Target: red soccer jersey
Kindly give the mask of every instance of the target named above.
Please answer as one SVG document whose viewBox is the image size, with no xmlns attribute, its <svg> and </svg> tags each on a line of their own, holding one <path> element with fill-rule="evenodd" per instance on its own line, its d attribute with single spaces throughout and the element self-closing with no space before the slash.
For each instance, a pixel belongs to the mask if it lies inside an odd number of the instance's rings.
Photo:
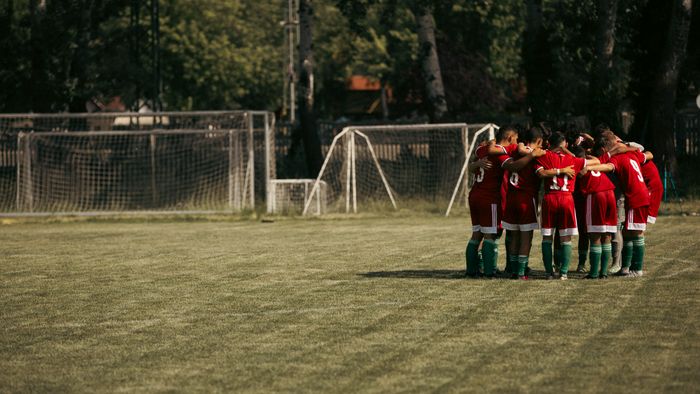
<svg viewBox="0 0 700 394">
<path fill-rule="evenodd" d="M 504 155 L 488 155 L 489 146 L 481 146 L 476 151 L 476 157 L 480 159 L 487 157 L 492 164 L 492 168 L 486 170 L 480 167 L 475 175 L 473 185 L 470 194 L 490 201 L 497 202 L 501 201 L 500 191 L 503 177 L 503 173 L 502 164 L 509 159 L 505 148 L 499 145 L 495 146 L 503 150 Z"/>
<path fill-rule="evenodd" d="M 607 176 L 597 171 L 589 171 L 583 176 L 581 176 L 577 185 L 579 187 L 582 194 L 591 194 L 615 189 L 615 185 L 610 180 Z"/>
<path fill-rule="evenodd" d="M 647 161 L 641 166 L 641 170 L 645 183 L 650 190 L 663 190 L 663 186 L 658 169 L 653 161 Z"/>
<path fill-rule="evenodd" d="M 508 191 L 511 192 L 518 191 L 526 193 L 533 196 L 537 195 L 539 189 L 540 181 L 539 177 L 535 174 L 535 161 L 532 160 L 519 170 L 521 171 L 511 173 L 508 180 Z M 515 151 L 512 156 L 512 160 L 516 161 L 524 156 Z M 533 151 L 528 146 L 528 150 Z"/>
<path fill-rule="evenodd" d="M 501 208 L 505 209 L 505 205 L 506 197 L 508 189 L 508 180 L 511 175 L 509 171 L 505 170 L 503 172 L 503 176 L 500 193 L 501 193 L 501 198 L 504 206 Z M 513 154 L 517 152 L 518 148 L 518 144 L 511 144 L 505 147 L 507 155 L 512 158 Z"/>
<path fill-rule="evenodd" d="M 636 208 L 650 204 L 649 194 L 641 171 L 641 167 L 645 160 L 644 154 L 638 151 L 616 155 L 611 157 L 609 163 L 613 165 L 615 173 L 617 174 L 624 192 L 626 204 L 628 208 Z"/>
<path fill-rule="evenodd" d="M 577 175 L 585 166 L 586 160 L 582 158 L 577 158 L 573 156 L 559 152 L 553 152 L 548 150 L 545 155 L 538 158 L 535 167 L 535 171 L 550 169 L 559 169 L 572 166 Z M 545 193 L 572 193 L 575 187 L 576 176 L 570 179 L 567 175 L 561 174 L 554 177 L 544 179 L 544 187 Z"/>
</svg>

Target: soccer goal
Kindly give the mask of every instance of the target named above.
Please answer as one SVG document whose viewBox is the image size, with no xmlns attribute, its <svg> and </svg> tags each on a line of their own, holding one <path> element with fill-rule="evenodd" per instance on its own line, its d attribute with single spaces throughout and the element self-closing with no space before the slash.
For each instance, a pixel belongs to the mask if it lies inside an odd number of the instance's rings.
<svg viewBox="0 0 700 394">
<path fill-rule="evenodd" d="M 15 138 L 0 140 L 1 163 L 11 171 L 1 171 L 0 192 L 3 196 L 0 212 L 5 216 L 33 214 L 73 214 L 84 215 L 137 213 L 202 213 L 227 212 L 255 209 L 256 199 L 264 199 L 269 182 L 275 178 L 274 141 L 274 114 L 261 111 L 133 114 L 129 113 L 60 115 L 7 115 L 0 119 L 4 136 L 16 131 Z M 102 131 L 100 127 L 116 127 L 121 125 L 131 130 L 112 130 Z M 70 131 L 77 121 L 77 126 L 99 131 Z M 176 125 L 190 125 L 193 129 L 170 129 Z M 36 132 L 50 127 L 52 131 Z"/>
<path fill-rule="evenodd" d="M 344 128 L 333 140 L 329 147 L 320 172 L 305 203 L 303 214 L 309 214 L 315 191 L 323 182 L 326 190 L 326 212 L 357 213 L 360 205 L 365 210 L 424 210 L 432 212 L 445 212 L 456 197 L 454 190 L 465 190 L 467 183 L 462 181 L 467 175 L 463 169 L 479 140 L 492 136 L 495 125 L 491 124 L 469 125 L 465 123 L 429 124 L 372 126 L 352 126 Z"/>
</svg>

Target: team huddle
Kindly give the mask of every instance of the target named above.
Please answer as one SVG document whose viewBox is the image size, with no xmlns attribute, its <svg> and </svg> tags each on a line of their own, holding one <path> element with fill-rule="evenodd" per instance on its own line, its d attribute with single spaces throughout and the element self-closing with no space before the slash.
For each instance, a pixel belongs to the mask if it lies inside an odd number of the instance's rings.
<svg viewBox="0 0 700 394">
<path fill-rule="evenodd" d="M 505 229 L 507 258 L 505 273 L 513 278 L 528 279 L 530 253 L 534 230 L 540 229 L 542 234 L 542 256 L 547 279 L 567 279 L 572 256 L 572 236 L 579 236 L 577 272 L 586 272 L 586 258 L 591 262 L 586 279 L 605 279 L 611 274 L 638 278 L 643 275 L 645 245 L 644 234 L 647 224 L 655 222 L 663 193 L 663 186 L 651 153 L 638 144 L 622 142 L 608 127 L 601 125 L 596 129 L 595 138 L 586 133 L 569 134 L 568 138 L 560 132 L 546 133 L 539 127 L 533 127 L 519 134 L 515 127 L 501 127 L 494 140 L 476 149 L 477 160 L 469 164 L 469 170 L 474 173 L 474 181 L 469 198 L 473 234 L 466 247 L 466 276 L 475 278 L 481 276 L 492 278 L 498 274 L 498 238 Z M 538 201 L 541 185 L 544 191 L 541 201 L 541 219 L 538 223 Z"/>
</svg>

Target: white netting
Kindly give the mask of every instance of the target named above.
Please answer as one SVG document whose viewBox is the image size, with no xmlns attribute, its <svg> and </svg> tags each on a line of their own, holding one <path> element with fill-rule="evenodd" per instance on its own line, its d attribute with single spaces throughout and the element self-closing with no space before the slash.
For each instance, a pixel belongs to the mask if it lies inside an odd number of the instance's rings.
<svg viewBox="0 0 700 394">
<path fill-rule="evenodd" d="M 264 200 L 267 182 L 276 177 L 274 115 L 263 111 L 204 111 L 200 112 L 61 114 L 0 114 L 0 212 L 70 212 L 151 210 L 158 211 L 214 210 L 228 211 L 254 208 L 255 199 Z"/>
<path fill-rule="evenodd" d="M 459 179 L 466 156 L 471 152 L 468 146 L 488 137 L 488 125 L 446 124 L 429 124 L 424 125 L 368 126 L 353 126 L 345 128 L 334 140 L 329 148 L 319 179 L 327 184 L 327 212 L 356 212 L 360 210 L 382 210 L 405 209 L 445 213 Z M 460 195 L 466 198 L 466 182 L 462 182 Z M 479 138 L 473 138 L 478 130 L 483 130 Z"/>
<path fill-rule="evenodd" d="M 308 213 L 316 215 L 325 213 L 327 200 L 327 185 L 322 180 L 319 184 L 318 187 L 314 189 L 315 179 L 284 179 L 271 181 L 268 199 L 268 213 L 281 214 L 301 214 L 303 210 L 305 202 L 310 201 Z M 314 194 L 310 193 L 314 190 Z"/>
<path fill-rule="evenodd" d="M 120 132 L 78 133 L 26 133 L 19 136 L 19 155 L 17 209 L 22 212 L 66 212 L 168 210 L 239 210 L 253 206 L 254 181 L 251 151 L 252 147 L 251 134 L 247 128 L 237 130 Z"/>
</svg>

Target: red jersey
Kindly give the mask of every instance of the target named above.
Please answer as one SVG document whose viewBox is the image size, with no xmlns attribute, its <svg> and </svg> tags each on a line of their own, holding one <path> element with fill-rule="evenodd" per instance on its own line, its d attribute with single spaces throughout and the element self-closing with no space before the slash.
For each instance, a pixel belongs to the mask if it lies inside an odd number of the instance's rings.
<svg viewBox="0 0 700 394">
<path fill-rule="evenodd" d="M 609 178 L 605 175 L 598 171 L 589 171 L 583 176 L 581 176 L 577 185 L 580 190 L 582 194 L 591 194 L 615 189 L 615 186 Z"/>
<path fill-rule="evenodd" d="M 628 208 L 636 208 L 650 204 L 649 193 L 647 188 L 641 171 L 641 167 L 645 160 L 644 154 L 638 151 L 634 151 L 612 156 L 608 162 L 614 166 L 614 170 L 620 180 L 621 185 L 625 194 L 625 200 Z"/>
<path fill-rule="evenodd" d="M 474 180 L 470 194 L 485 199 L 495 202 L 501 201 L 501 197 L 500 193 L 503 176 L 502 164 L 509 159 L 505 148 L 499 145 L 495 146 L 502 149 L 504 154 L 500 155 L 488 155 L 489 146 L 482 146 L 476 149 L 476 157 L 480 159 L 487 157 L 493 166 L 487 170 L 479 168 L 475 175 Z"/>
<path fill-rule="evenodd" d="M 535 166 L 535 170 L 559 169 L 572 166 L 577 175 L 582 170 L 586 162 L 585 158 L 577 158 L 573 156 L 559 152 L 553 152 L 548 150 L 544 156 L 538 157 Z M 576 176 L 570 179 L 567 175 L 561 174 L 560 175 L 544 179 L 544 187 L 545 193 L 572 193 L 575 187 Z"/>
<path fill-rule="evenodd" d="M 501 197 L 503 204 L 503 209 L 505 209 L 505 205 L 506 197 L 508 190 L 508 180 L 511 175 L 509 171 L 505 170 L 503 172 L 503 176 L 500 193 L 501 193 Z M 518 148 L 518 144 L 511 144 L 507 146 L 506 145 L 505 150 L 508 156 L 512 158 L 513 154 L 517 152 Z"/>
<path fill-rule="evenodd" d="M 645 183 L 650 190 L 663 190 L 663 186 L 658 169 L 653 161 L 647 161 L 641 166 L 641 170 Z"/>
<path fill-rule="evenodd" d="M 508 191 L 513 192 L 517 191 L 526 193 L 529 195 L 536 196 L 539 190 L 540 180 L 535 171 L 535 161 L 532 160 L 518 171 L 511 173 L 508 179 Z M 512 160 L 516 161 L 524 156 L 516 151 L 512 155 Z M 528 151 L 532 151 L 532 148 L 527 147 Z"/>
</svg>

